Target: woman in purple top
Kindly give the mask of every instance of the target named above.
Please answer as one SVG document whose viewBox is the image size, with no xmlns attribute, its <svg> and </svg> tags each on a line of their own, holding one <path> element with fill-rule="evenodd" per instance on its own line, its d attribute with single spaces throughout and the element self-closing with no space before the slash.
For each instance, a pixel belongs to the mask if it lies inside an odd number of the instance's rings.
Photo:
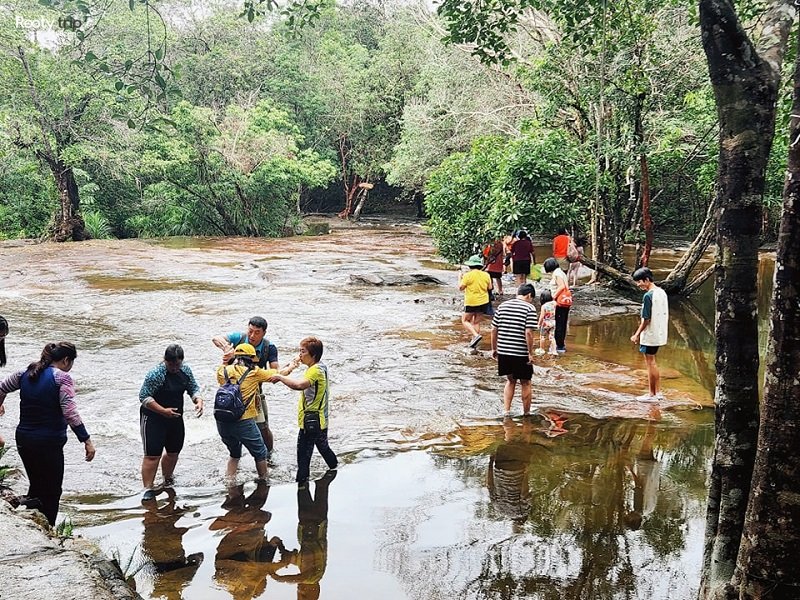
<svg viewBox="0 0 800 600">
<path fill-rule="evenodd" d="M 74 383 L 69 373 L 77 356 L 75 345 L 68 342 L 46 344 L 39 361 L 33 363 L 25 370 L 14 373 L 0 382 L 0 410 L 7 394 L 20 390 L 20 421 L 16 431 L 17 449 L 29 480 L 29 490 L 24 503 L 43 512 L 51 525 L 55 525 L 62 488 L 64 469 L 64 459 L 63 448 L 67 441 L 66 428 L 68 424 L 79 440 L 84 443 L 86 461 L 91 461 L 95 454 L 95 448 L 77 410 Z"/>
<path fill-rule="evenodd" d="M 512 263 L 512 268 L 515 278 L 517 287 L 527 282 L 527 279 L 530 273 L 531 266 L 535 261 L 535 257 L 533 245 L 526 231 L 519 231 L 517 235 L 518 239 L 511 245 Z"/>
</svg>

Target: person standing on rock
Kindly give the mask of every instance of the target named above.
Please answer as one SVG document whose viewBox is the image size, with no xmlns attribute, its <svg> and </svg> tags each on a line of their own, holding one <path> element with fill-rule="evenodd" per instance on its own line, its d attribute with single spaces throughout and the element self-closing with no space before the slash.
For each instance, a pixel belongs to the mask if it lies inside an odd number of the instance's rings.
<svg viewBox="0 0 800 600">
<path fill-rule="evenodd" d="M 511 251 L 512 259 L 512 270 L 518 286 L 526 283 L 531 269 L 531 265 L 535 263 L 535 255 L 533 245 L 526 231 L 521 230 L 517 234 L 517 240 L 512 243 Z"/>
<path fill-rule="evenodd" d="M 472 336 L 469 346 L 475 349 L 483 338 L 480 332 L 480 324 L 483 318 L 492 314 L 490 295 L 492 288 L 492 281 L 489 274 L 482 269 L 483 263 L 481 256 L 476 254 L 471 257 L 464 263 L 470 270 L 462 275 L 459 282 L 459 290 L 464 291 L 464 310 L 462 314 L 462 325 Z"/>
<path fill-rule="evenodd" d="M 518 288 L 516 298 L 506 301 L 499 306 L 492 321 L 492 332 L 491 336 L 492 356 L 498 361 L 498 375 L 506 377 L 503 398 L 505 416 L 511 416 L 511 407 L 517 383 L 520 383 L 524 416 L 529 414 L 532 400 L 531 380 L 533 371 L 532 363 L 536 346 L 535 333 L 538 326 L 537 313 L 533 303 L 535 289 L 533 284 L 525 283 Z"/>
<path fill-rule="evenodd" d="M 566 273 L 569 267 L 568 252 L 571 239 L 565 227 L 558 230 L 558 235 L 553 240 L 552 248 L 554 257 L 558 263 L 559 267 Z"/>
<path fill-rule="evenodd" d="M 180 452 L 184 446 L 185 430 L 183 418 L 184 404 L 184 393 L 188 393 L 194 403 L 196 416 L 201 416 L 203 412 L 203 398 L 199 395 L 200 389 L 189 366 L 183 364 L 184 352 L 181 346 L 173 344 L 166 347 L 163 362 L 148 372 L 140 391 L 140 429 L 144 452 L 141 473 L 144 489 L 142 500 L 153 500 L 156 496 L 154 481 L 160 462 L 165 486 L 172 486 L 174 482 L 174 472 Z"/>
<path fill-rule="evenodd" d="M 254 347 L 258 357 L 257 366 L 263 369 L 279 369 L 278 348 L 265 337 L 268 325 L 267 320 L 260 316 L 254 316 L 249 320 L 247 332 L 236 332 L 225 335 L 220 335 L 213 338 L 212 342 L 223 351 L 223 363 L 229 363 L 234 355 L 234 348 L 240 344 L 247 343 Z M 274 447 L 274 439 L 269 424 L 268 406 L 262 390 L 259 386 L 258 397 L 255 402 L 256 413 L 255 421 L 265 443 L 269 456 L 272 452 Z"/>
<path fill-rule="evenodd" d="M 566 273 L 560 268 L 559 263 L 554 257 L 550 257 L 542 264 L 546 273 L 551 274 L 550 287 L 550 292 L 557 305 L 555 315 L 555 328 L 554 335 L 556 343 L 556 349 L 558 354 L 562 354 L 566 352 L 565 342 L 568 324 L 569 313 L 572 302 L 572 296 L 568 286 Z"/>
<path fill-rule="evenodd" d="M 503 287 L 502 276 L 505 268 L 504 261 L 504 245 L 502 239 L 497 239 L 491 244 L 487 245 L 484 251 L 485 263 L 485 271 L 489 274 L 492 281 L 493 287 L 496 287 L 497 292 L 501 297 L 503 293 Z"/>
<path fill-rule="evenodd" d="M 20 420 L 16 430 L 17 450 L 22 461 L 29 481 L 28 495 L 20 502 L 28 507 L 40 509 L 51 526 L 55 525 L 58 512 L 64 474 L 64 457 L 63 448 L 67 441 L 66 428 L 68 424 L 85 449 L 85 461 L 92 461 L 95 455 L 95 447 L 78 412 L 75 400 L 75 385 L 69 373 L 77 357 L 76 347 L 68 342 L 46 344 L 39 360 L 29 365 L 27 369 L 12 374 L 0 382 L 0 408 L 10 392 L 20 390 Z"/>
<path fill-rule="evenodd" d="M 639 351 L 644 355 L 647 367 L 649 391 L 636 399 L 647 402 L 656 402 L 663 398 L 660 388 L 660 375 L 656 361 L 656 354 L 659 348 L 667 344 L 669 314 L 668 309 L 668 298 L 666 292 L 654 283 L 652 271 L 647 266 L 638 269 L 633 273 L 632 277 L 638 288 L 645 292 L 642 303 L 640 324 L 630 339 L 635 344 L 639 344 Z"/>
</svg>

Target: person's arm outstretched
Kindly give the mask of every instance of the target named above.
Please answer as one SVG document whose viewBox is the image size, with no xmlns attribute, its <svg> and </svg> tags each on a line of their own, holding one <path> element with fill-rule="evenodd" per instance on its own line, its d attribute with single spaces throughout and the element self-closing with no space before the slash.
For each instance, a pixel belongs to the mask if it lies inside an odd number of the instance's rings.
<svg viewBox="0 0 800 600">
<path fill-rule="evenodd" d="M 268 381 L 271 383 L 281 382 L 282 383 L 291 389 L 301 391 L 310 387 L 312 383 L 309 379 L 303 378 L 290 378 L 286 375 L 276 374 L 269 377 Z"/>
</svg>

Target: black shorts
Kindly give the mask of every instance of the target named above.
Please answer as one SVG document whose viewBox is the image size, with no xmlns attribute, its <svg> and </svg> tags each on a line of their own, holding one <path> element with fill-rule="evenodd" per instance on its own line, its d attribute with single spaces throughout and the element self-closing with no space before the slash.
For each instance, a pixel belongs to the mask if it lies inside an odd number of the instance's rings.
<svg viewBox="0 0 800 600">
<path fill-rule="evenodd" d="M 654 346 L 640 345 L 640 352 L 647 355 L 655 355 L 658 351 L 660 347 L 658 346 Z"/>
<path fill-rule="evenodd" d="M 468 313 L 473 313 L 490 314 L 489 309 L 492 303 L 487 303 L 482 305 L 476 306 L 465 306 L 463 312 Z"/>
<path fill-rule="evenodd" d="M 501 279 L 503 274 L 502 272 L 488 271 L 487 271 L 490 276 L 490 278 L 499 280 Z"/>
<path fill-rule="evenodd" d="M 150 457 L 161 456 L 165 448 L 168 453 L 179 453 L 184 445 L 185 431 L 183 418 L 164 418 L 145 409 L 140 412 L 140 429 L 143 445 L 144 455 Z"/>
<path fill-rule="evenodd" d="M 513 263 L 513 274 L 522 274 L 529 275 L 531 267 L 531 260 L 525 261 L 518 261 L 514 260 Z"/>
<path fill-rule="evenodd" d="M 518 380 L 532 380 L 533 366 L 528 363 L 528 357 L 506 355 L 498 354 L 498 375 L 503 376 L 510 376 Z"/>
</svg>

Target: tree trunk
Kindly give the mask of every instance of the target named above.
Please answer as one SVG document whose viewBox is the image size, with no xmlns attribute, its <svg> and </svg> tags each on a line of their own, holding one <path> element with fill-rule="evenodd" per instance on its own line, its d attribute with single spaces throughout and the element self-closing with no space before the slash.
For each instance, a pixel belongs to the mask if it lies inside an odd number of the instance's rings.
<svg viewBox="0 0 800 600">
<path fill-rule="evenodd" d="M 358 221 L 368 196 L 369 190 L 372 189 L 373 185 L 368 183 L 362 183 L 357 197 L 358 199 L 356 203 L 355 209 L 353 213 L 353 220 Z"/>
<path fill-rule="evenodd" d="M 645 242 L 640 261 L 640 266 L 646 266 L 648 265 L 653 243 L 653 225 L 650 210 L 650 186 L 648 162 L 646 153 L 642 150 L 640 157 L 641 183 L 640 189 L 641 193 L 642 219 L 645 236 Z"/>
<path fill-rule="evenodd" d="M 50 236 L 55 242 L 74 241 L 83 241 L 91 238 L 85 228 L 85 224 L 79 212 L 79 193 L 72 168 L 67 166 L 62 161 L 47 160 L 48 164 L 56 182 L 59 195 L 59 210 L 55 217 Z"/>
<path fill-rule="evenodd" d="M 720 122 L 720 148 L 718 176 L 717 261 L 715 288 L 716 327 L 716 436 L 706 528 L 706 539 L 700 598 L 733 598 L 736 592 L 731 582 L 738 553 L 749 493 L 757 440 L 758 404 L 757 268 L 761 210 L 766 165 L 773 137 L 780 69 L 794 12 L 790 1 L 772 1 L 762 33 L 763 54 L 758 52 L 743 30 L 730 0 L 700 0 L 701 30 Z"/>
<path fill-rule="evenodd" d="M 800 437 L 800 381 L 797 374 L 800 361 L 800 215 L 797 210 L 800 199 L 800 53 L 795 63 L 793 108 L 791 112 L 789 158 L 776 260 L 771 315 L 771 329 L 767 354 L 766 379 L 750 501 L 746 515 L 734 583 L 738 586 L 740 599 L 781 598 L 800 598 L 800 569 L 798 565 L 798 549 L 800 545 Z"/>
<path fill-rule="evenodd" d="M 347 219 L 352 215 L 354 200 L 359 189 L 360 177 L 356 174 L 352 174 L 352 180 L 349 184 L 345 178 L 344 182 L 345 200 L 345 207 L 337 216 L 342 219 Z"/>
<path fill-rule="evenodd" d="M 683 292 L 688 295 L 684 290 L 689 276 L 694 268 L 703 256 L 715 234 L 717 221 L 717 210 L 719 198 L 716 194 L 707 209 L 705 220 L 693 242 L 666 278 L 660 285 L 667 293 L 674 294 Z"/>
</svg>

